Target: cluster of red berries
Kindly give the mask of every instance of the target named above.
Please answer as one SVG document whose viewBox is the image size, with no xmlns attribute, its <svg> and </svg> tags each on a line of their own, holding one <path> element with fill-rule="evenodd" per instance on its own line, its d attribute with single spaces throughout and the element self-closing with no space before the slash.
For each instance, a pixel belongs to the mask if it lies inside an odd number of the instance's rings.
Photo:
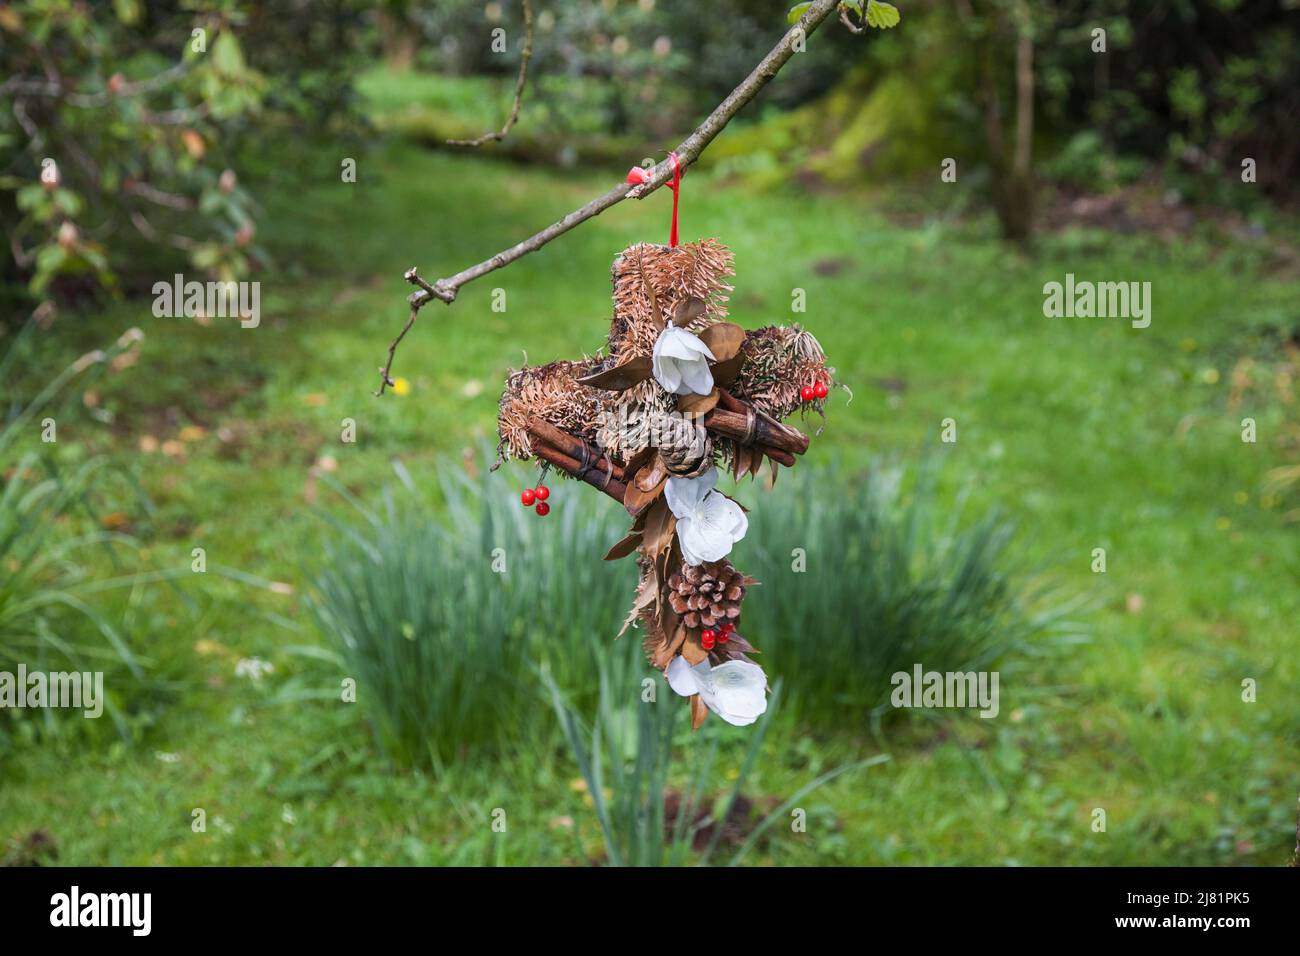
<svg viewBox="0 0 1300 956">
<path fill-rule="evenodd" d="M 815 385 L 802 387 L 800 391 L 800 396 L 803 402 L 807 402 L 817 399 L 823 399 L 827 397 L 828 393 L 828 386 L 824 380 L 819 380 Z"/>
<path fill-rule="evenodd" d="M 729 641 L 731 633 L 736 629 L 733 621 L 727 621 L 720 624 L 718 628 L 706 628 L 701 633 L 701 645 L 706 651 L 714 648 L 715 644 L 724 644 Z"/>
<path fill-rule="evenodd" d="M 546 502 L 550 492 L 547 486 L 542 484 L 532 489 L 525 489 L 521 495 L 522 504 L 526 507 L 531 507 L 535 505 L 535 511 L 538 516 L 544 516 L 549 513 L 550 507 Z"/>
</svg>

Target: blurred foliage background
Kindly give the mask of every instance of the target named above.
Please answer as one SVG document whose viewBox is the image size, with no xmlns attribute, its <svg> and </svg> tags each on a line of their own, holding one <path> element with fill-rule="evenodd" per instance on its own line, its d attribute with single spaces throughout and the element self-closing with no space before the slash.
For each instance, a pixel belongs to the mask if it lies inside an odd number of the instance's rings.
<svg viewBox="0 0 1300 956">
<path fill-rule="evenodd" d="M 0 7 L 0 548 L 0 667 L 105 670 L 108 720 L 5 709 L 0 723 L 0 863 L 1285 863 L 1294 844 L 1295 620 L 1300 611 L 1300 441 L 1297 199 L 1300 17 L 1295 0 L 897 0 L 898 25 L 855 33 L 832 18 L 693 166 L 682 190 L 684 235 L 717 235 L 737 252 L 736 321 L 806 323 L 852 387 L 793 476 L 738 491 L 755 512 L 736 562 L 766 583 L 751 598 L 765 667 L 782 681 L 769 718 L 750 734 L 712 725 L 692 737 L 665 686 L 648 702 L 636 640 L 612 641 L 632 590 L 632 569 L 596 560 L 622 532 L 621 516 L 565 485 L 545 523 L 516 505 L 527 470 L 486 471 L 504 369 L 598 349 L 607 327 L 609 259 L 627 244 L 667 234 L 665 195 L 620 206 L 478 285 L 407 337 L 385 399 L 369 395 L 386 346 L 404 318 L 405 268 L 447 275 L 524 238 L 677 145 L 787 29 L 788 5 L 754 0 L 533 0 L 533 50 L 518 123 L 502 141 L 467 150 L 446 143 L 500 128 L 511 107 L 524 30 L 517 0 L 23 1 Z M 1001 719 L 890 708 L 890 675 L 918 661 L 935 670 L 997 669 L 1004 675 Z M 1065 276 L 1153 282 L 1155 323 L 1043 319 L 1040 289 Z M 175 275 L 261 282 L 263 323 L 252 331 L 220 317 L 158 318 L 150 290 Z M 947 417 L 960 423 L 957 444 L 934 441 Z M 493 574 L 483 556 L 500 547 L 511 571 Z M 789 831 L 791 807 L 808 810 L 808 832 Z M 1258 703 L 1241 701 L 1242 678 L 1260 681 Z M 792 571 L 793 548 L 807 551 L 813 574 Z M 491 309 L 493 283 L 509 292 L 508 312 Z M 792 313 L 791 289 L 807 292 L 809 314 Z M 508 838 L 490 826 L 502 806 L 512 821 Z M 1110 814 L 1109 834 L 1091 828 L 1097 806 Z"/>
<path fill-rule="evenodd" d="M 0 113 L 0 203 L 13 229 L 4 274 L 38 297 L 57 278 L 65 290 L 131 286 L 141 247 L 221 277 L 245 274 L 267 254 L 256 242 L 256 205 L 238 181 L 234 159 L 253 140 L 351 123 L 386 122 L 435 144 L 485 129 L 516 69 L 521 25 L 513 5 L 475 0 L 420 3 L 274 2 L 113 3 L 111 13 L 88 3 L 35 0 L 0 7 L 9 108 Z M 1122 187 L 1156 174 L 1175 192 L 1166 201 L 1209 202 L 1247 210 L 1267 197 L 1293 201 L 1300 155 L 1290 124 L 1300 103 L 1300 49 L 1293 2 L 1170 0 L 1138 4 L 1114 0 L 924 0 L 906 5 L 909 26 L 880 43 L 836 26 L 821 31 L 815 55 L 797 57 L 746 118 L 754 128 L 708 157 L 766 179 L 885 187 L 904 177 L 933 179 L 936 155 L 961 159 L 959 183 L 997 210 L 1005 234 L 1024 242 L 1033 234 L 1035 198 L 1045 191 L 1074 195 Z M 720 0 L 703 13 L 687 0 L 539 5 L 526 121 L 501 153 L 560 164 L 659 153 L 697 123 L 769 49 L 779 20 L 770 1 Z M 1253 159 L 1259 190 L 1235 190 L 1230 184 L 1246 158 Z M 491 28 L 517 38 L 503 45 L 481 42 Z M 377 116 L 358 104 L 358 88 L 389 115 Z"/>
</svg>

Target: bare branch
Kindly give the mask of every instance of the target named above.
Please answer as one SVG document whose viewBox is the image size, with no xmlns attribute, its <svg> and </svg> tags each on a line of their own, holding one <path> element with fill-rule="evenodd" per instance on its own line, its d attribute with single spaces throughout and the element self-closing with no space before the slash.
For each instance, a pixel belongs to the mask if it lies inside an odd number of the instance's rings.
<svg viewBox="0 0 1300 956">
<path fill-rule="evenodd" d="M 130 180 L 123 186 L 123 190 L 130 194 L 138 196 L 154 204 L 180 211 L 188 211 L 194 207 L 194 201 L 188 197 L 159 189 L 145 182 L 137 180 Z"/>
<path fill-rule="evenodd" d="M 470 147 L 477 147 L 490 142 L 498 142 L 503 140 L 517 120 L 520 111 L 522 96 L 526 82 L 528 64 L 532 53 L 533 30 L 530 0 L 522 0 L 525 34 L 511 112 L 505 123 L 499 131 L 489 132 L 471 140 L 447 140 L 447 145 Z"/>
<path fill-rule="evenodd" d="M 636 185 L 622 183 L 534 235 L 461 272 L 430 284 L 414 275 L 414 269 L 408 271 L 407 280 L 422 287 L 408 298 L 412 316 L 390 348 L 389 362 L 381 372 L 380 395 L 389 381 L 393 351 L 412 324 L 419 309 L 435 298 L 449 304 L 454 301 L 461 286 L 503 267 L 547 244 L 575 227 L 628 198 L 642 199 L 668 182 L 673 174 L 673 163 L 666 158 L 650 170 L 650 179 Z M 692 164 L 730 121 L 779 71 L 795 52 L 796 43 L 810 35 L 836 10 L 840 0 L 816 0 L 751 72 L 674 151 L 683 170 Z"/>
</svg>

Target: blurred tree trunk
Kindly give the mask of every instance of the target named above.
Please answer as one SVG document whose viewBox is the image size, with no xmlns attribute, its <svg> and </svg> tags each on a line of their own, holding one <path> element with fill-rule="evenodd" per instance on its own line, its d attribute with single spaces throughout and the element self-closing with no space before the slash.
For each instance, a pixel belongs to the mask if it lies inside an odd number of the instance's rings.
<svg viewBox="0 0 1300 956">
<path fill-rule="evenodd" d="M 409 71 L 413 66 L 420 39 L 418 28 L 411 21 L 409 14 L 409 4 L 401 2 L 385 4 L 377 12 L 377 22 L 379 30 L 384 61 L 389 69 L 400 72 Z"/>
<path fill-rule="evenodd" d="M 976 29 L 980 81 L 977 95 L 983 107 L 985 132 L 992 176 L 992 198 L 1004 238 L 1026 246 L 1032 241 L 1034 204 L 1033 149 L 1035 76 L 1033 39 L 1026 5 L 1015 1 L 1010 10 L 1006 3 L 992 3 L 989 11 L 977 14 L 971 3 L 963 1 L 957 8 Z M 1015 36 L 1014 91 L 1015 104 L 1014 127 L 1009 133 L 1000 91 L 1003 84 L 998 53 L 1008 47 L 1012 30 Z"/>
<path fill-rule="evenodd" d="M 1005 169 L 1000 177 L 999 217 L 1005 239 L 1027 245 L 1032 238 L 1034 185 L 1032 171 L 1033 102 L 1034 84 L 1032 37 L 1022 31 L 1017 40 L 1016 67 L 1016 108 L 1015 147 L 1009 170 Z"/>
</svg>

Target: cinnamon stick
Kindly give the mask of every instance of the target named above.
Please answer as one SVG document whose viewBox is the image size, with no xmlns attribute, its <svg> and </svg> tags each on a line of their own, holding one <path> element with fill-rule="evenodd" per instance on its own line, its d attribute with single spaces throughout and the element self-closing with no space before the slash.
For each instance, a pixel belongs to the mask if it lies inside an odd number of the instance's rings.
<svg viewBox="0 0 1300 956">
<path fill-rule="evenodd" d="M 801 455 L 805 453 L 809 445 L 809 437 L 797 430 L 763 417 L 755 411 L 752 434 L 749 427 L 749 413 L 729 411 L 720 407 L 716 407 L 703 418 L 705 427 L 725 437 L 750 444 L 770 446 L 781 451 Z"/>
<path fill-rule="evenodd" d="M 560 451 L 576 461 L 581 462 L 585 456 L 587 460 L 593 463 L 592 467 L 611 473 L 614 479 L 625 481 L 624 470 L 622 466 L 609 460 L 603 451 L 597 449 L 582 439 L 564 431 L 538 416 L 531 416 L 528 423 L 529 432 L 539 437 L 553 448 Z"/>
<path fill-rule="evenodd" d="M 613 465 L 611 474 L 609 461 L 583 441 L 534 416 L 529 421 L 528 428 L 533 440 L 531 444 L 533 454 L 568 474 L 579 479 L 600 490 L 622 504 L 626 493 L 621 466 Z M 587 449 L 586 458 L 591 463 L 584 473 L 582 466 L 583 448 Z"/>
<path fill-rule="evenodd" d="M 743 414 L 747 414 L 750 406 L 733 395 L 726 388 L 718 387 L 719 397 L 718 406 L 727 411 Z M 755 444 L 754 448 L 759 454 L 768 456 L 786 467 L 793 467 L 795 459 L 791 453 L 767 445 Z"/>
</svg>

